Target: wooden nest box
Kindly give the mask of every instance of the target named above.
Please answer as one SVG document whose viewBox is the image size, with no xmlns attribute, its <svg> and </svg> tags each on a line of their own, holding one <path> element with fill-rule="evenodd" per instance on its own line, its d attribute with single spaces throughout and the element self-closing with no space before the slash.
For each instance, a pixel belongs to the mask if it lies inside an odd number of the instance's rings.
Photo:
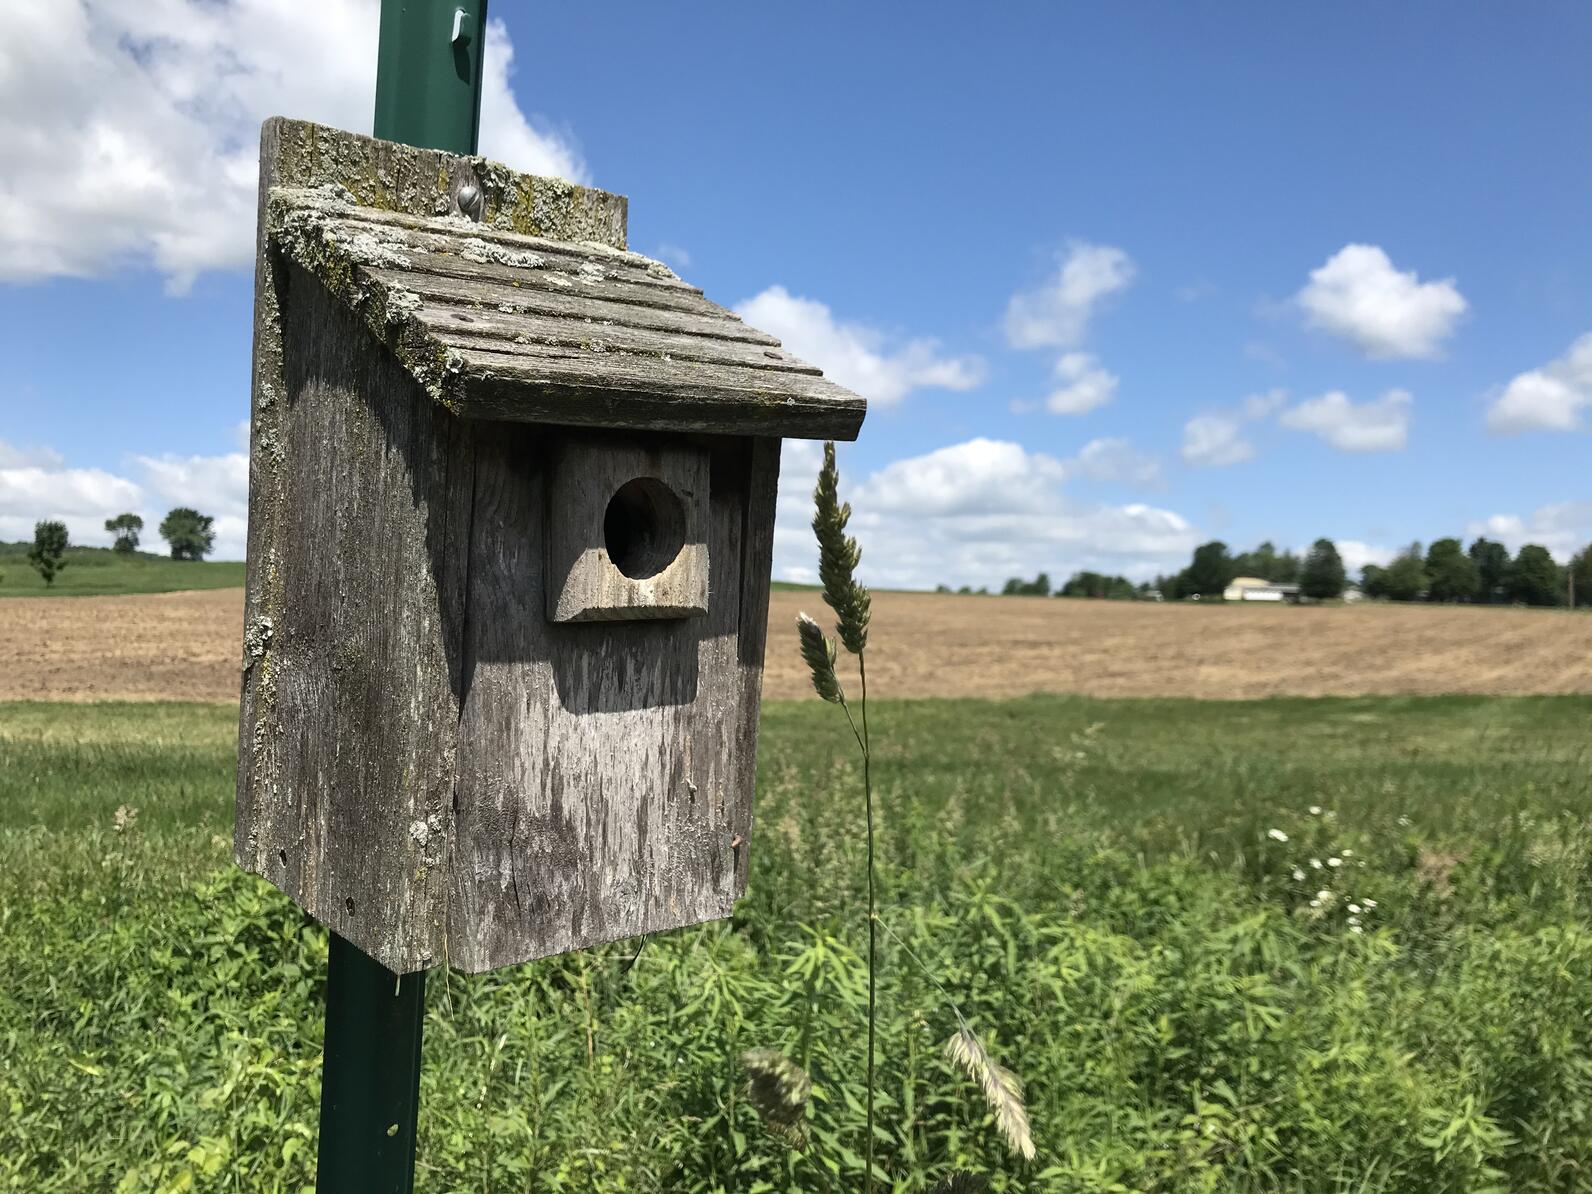
<svg viewBox="0 0 1592 1194">
<path fill-rule="evenodd" d="M 446 963 L 471 972 L 727 915 L 745 887 L 780 437 L 854 439 L 866 405 L 653 261 L 625 250 L 625 198 L 510 170 L 481 158 L 421 150 L 279 118 L 263 128 L 250 475 L 249 557 L 235 854 L 320 921 L 399 974 Z"/>
</svg>

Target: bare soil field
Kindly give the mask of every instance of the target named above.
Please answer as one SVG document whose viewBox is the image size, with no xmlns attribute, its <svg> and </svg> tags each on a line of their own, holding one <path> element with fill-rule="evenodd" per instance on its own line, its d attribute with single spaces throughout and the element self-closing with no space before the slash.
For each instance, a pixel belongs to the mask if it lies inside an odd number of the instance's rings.
<svg viewBox="0 0 1592 1194">
<path fill-rule="evenodd" d="M 1040 691 L 1102 696 L 1179 696 L 1222 699 L 1272 696 L 1592 693 L 1592 616 L 1570 612 L 1495 608 L 1371 605 L 1340 607 L 1206 606 L 895 593 L 876 593 L 870 687 L 877 696 L 1014 696 Z M 236 589 L 114 597 L 14 598 L 0 603 L 0 699 L 161 699 L 236 700 L 241 649 L 242 591 Z M 774 592 L 765 692 L 770 699 L 804 696 L 810 691 L 796 649 L 794 618 L 799 610 L 827 613 L 817 592 Z"/>
</svg>

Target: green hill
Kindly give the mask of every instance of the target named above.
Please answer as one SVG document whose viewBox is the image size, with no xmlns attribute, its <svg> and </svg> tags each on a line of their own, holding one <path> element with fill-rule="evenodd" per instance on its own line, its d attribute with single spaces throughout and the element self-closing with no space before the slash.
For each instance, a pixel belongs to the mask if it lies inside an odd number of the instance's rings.
<svg viewBox="0 0 1592 1194">
<path fill-rule="evenodd" d="M 29 543 L 0 543 L 0 598 L 22 596 L 78 596 L 165 592 L 189 589 L 211 589 L 243 586 L 246 566 L 240 561 L 199 562 L 173 560 L 168 557 L 146 552 L 120 553 L 101 547 L 68 547 L 65 568 L 57 576 L 54 585 L 47 587 L 27 559 Z"/>
</svg>

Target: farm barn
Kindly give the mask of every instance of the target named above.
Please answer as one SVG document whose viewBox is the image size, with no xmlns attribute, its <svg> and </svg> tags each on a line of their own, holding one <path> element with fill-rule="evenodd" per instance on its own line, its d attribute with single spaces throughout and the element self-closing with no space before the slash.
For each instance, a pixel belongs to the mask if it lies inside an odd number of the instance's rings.
<svg viewBox="0 0 1592 1194">
<path fill-rule="evenodd" d="M 1300 590 L 1298 584 L 1280 584 L 1253 577 L 1239 577 L 1234 579 L 1224 591 L 1223 596 L 1226 601 L 1240 601 L 1299 602 Z"/>
</svg>

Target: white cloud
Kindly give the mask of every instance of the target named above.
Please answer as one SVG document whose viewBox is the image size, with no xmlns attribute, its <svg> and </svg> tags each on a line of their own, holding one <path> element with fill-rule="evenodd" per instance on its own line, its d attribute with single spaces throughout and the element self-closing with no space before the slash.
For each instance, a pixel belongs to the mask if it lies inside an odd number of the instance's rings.
<svg viewBox="0 0 1592 1194">
<path fill-rule="evenodd" d="M 1052 414 L 1067 415 L 1080 415 L 1112 402 L 1119 385 L 1119 378 L 1104 368 L 1093 354 L 1082 352 L 1068 352 L 1057 361 L 1054 373 L 1063 384 L 1046 397 L 1045 406 Z"/>
<path fill-rule="evenodd" d="M 1482 536 L 1502 542 L 1513 552 L 1529 542 L 1545 546 L 1561 564 L 1592 541 L 1592 501 L 1569 501 L 1542 506 L 1528 517 L 1511 514 L 1499 514 L 1469 523 L 1465 531 L 1469 537 Z"/>
<path fill-rule="evenodd" d="M 0 440 L 0 468 L 17 469 L 33 467 L 46 468 L 54 468 L 63 464 L 64 460 L 56 450 L 43 446 L 20 447 Z"/>
<path fill-rule="evenodd" d="M 664 261 L 677 269 L 688 269 L 692 263 L 692 256 L 686 248 L 670 242 L 659 243 L 653 254 L 656 258 Z"/>
<path fill-rule="evenodd" d="M 776 285 L 737 305 L 735 311 L 748 323 L 779 338 L 793 355 L 821 368 L 828 378 L 882 405 L 892 405 L 917 388 L 940 388 L 961 391 L 981 385 L 984 373 L 983 361 L 976 357 L 951 357 L 940 355 L 938 342 L 924 337 L 893 346 L 884 333 L 863 324 L 838 322 L 827 305 L 817 300 L 792 295 L 782 286 Z"/>
<path fill-rule="evenodd" d="M 105 520 L 123 512 L 138 513 L 146 521 L 141 543 L 145 550 L 162 550 L 156 529 L 167 511 L 174 506 L 189 505 L 215 518 L 215 558 L 240 559 L 245 555 L 247 514 L 247 455 L 240 451 L 217 456 L 162 457 L 131 456 L 132 477 L 98 468 L 69 467 L 58 452 L 46 448 L 30 449 L 26 455 L 0 441 L 0 540 L 31 540 L 35 522 L 54 518 L 66 522 L 72 543 L 105 546 L 113 539 L 104 529 Z"/>
<path fill-rule="evenodd" d="M 1283 425 L 1316 434 L 1339 450 L 1353 452 L 1398 451 L 1406 446 L 1411 418 L 1412 397 L 1407 391 L 1394 389 L 1386 392 L 1379 400 L 1356 404 L 1342 391 L 1332 391 L 1304 402 L 1282 413 L 1279 420 Z"/>
<path fill-rule="evenodd" d="M 1517 375 L 1487 411 L 1487 425 L 1495 432 L 1507 433 L 1533 429 L 1568 431 L 1581 428 L 1583 409 L 1592 405 L 1592 332 L 1578 338 L 1563 356 L 1543 366 Z"/>
<path fill-rule="evenodd" d="M 1356 540 L 1338 539 L 1335 544 L 1347 571 L 1351 577 L 1357 577 L 1367 564 L 1388 565 L 1397 553 L 1395 549 Z M 1309 551 L 1308 546 L 1303 546 L 1297 551 L 1301 557 Z"/>
<path fill-rule="evenodd" d="M 1069 472 L 1095 480 L 1141 486 L 1156 485 L 1161 479 L 1161 468 L 1159 460 L 1152 456 L 1138 452 L 1125 437 L 1094 438 L 1084 446 L 1069 464 Z"/>
<path fill-rule="evenodd" d="M 357 131 L 369 130 L 373 106 L 378 0 L 231 0 L 108 0 L 93 4 L 40 0 L 12 0 L 6 7 L 6 37 L 0 43 L 0 109 L 11 115 L 0 127 L 0 282 L 97 275 L 128 265 L 152 265 L 179 292 L 204 270 L 247 266 L 253 254 L 259 124 L 271 114 L 306 118 Z M 507 84 L 514 51 L 501 22 L 489 23 L 482 100 L 482 150 L 518 168 L 584 180 L 585 168 L 566 136 L 535 127 L 517 107 Z"/>
<path fill-rule="evenodd" d="M 1234 411 L 1201 415 L 1192 418 L 1185 424 L 1181 452 L 1182 458 L 1190 464 L 1202 467 L 1226 467 L 1252 459 L 1256 453 L 1254 445 L 1244 434 L 1245 423 L 1264 420 L 1285 405 L 1287 398 L 1286 390 L 1274 389 L 1268 392 L 1248 395 Z"/>
<path fill-rule="evenodd" d="M 1295 297 L 1308 316 L 1308 324 L 1349 340 L 1372 358 L 1434 358 L 1468 306 L 1452 278 L 1421 283 L 1414 271 L 1397 271 L 1384 250 L 1375 245 L 1349 244 L 1310 273 L 1310 281 Z"/>
<path fill-rule="evenodd" d="M 1039 288 L 1015 295 L 1009 303 L 1004 322 L 1008 343 L 1015 348 L 1072 347 L 1081 342 L 1097 305 L 1111 295 L 1128 287 L 1136 271 L 1130 257 L 1119 248 L 1074 241 L 1069 247 L 1054 278 Z"/>
<path fill-rule="evenodd" d="M 1181 449 L 1181 457 L 1190 464 L 1205 467 L 1225 467 L 1252 459 L 1255 454 L 1254 444 L 1243 436 L 1243 424 L 1238 418 L 1226 415 L 1201 415 L 1191 419 L 1185 424 Z"/>
<path fill-rule="evenodd" d="M 1143 577 L 1183 564 L 1199 537 L 1194 528 L 1177 513 L 1140 503 L 1109 505 L 1075 501 L 1064 492 L 1064 479 L 1118 452 L 1112 441 L 1096 441 L 1106 447 L 1085 448 L 1072 463 L 1005 441 L 978 438 L 887 465 L 853 483 L 842 455 L 843 494 L 856 508 L 852 526 L 863 547 L 862 575 L 868 583 L 882 587 L 927 588 L 939 583 L 998 586 L 1008 576 L 1046 570 L 1056 579 L 1085 568 Z M 787 579 L 811 579 L 815 548 L 810 527 L 812 482 L 819 460 L 817 445 L 788 442 L 775 540 L 776 574 Z"/>
</svg>

